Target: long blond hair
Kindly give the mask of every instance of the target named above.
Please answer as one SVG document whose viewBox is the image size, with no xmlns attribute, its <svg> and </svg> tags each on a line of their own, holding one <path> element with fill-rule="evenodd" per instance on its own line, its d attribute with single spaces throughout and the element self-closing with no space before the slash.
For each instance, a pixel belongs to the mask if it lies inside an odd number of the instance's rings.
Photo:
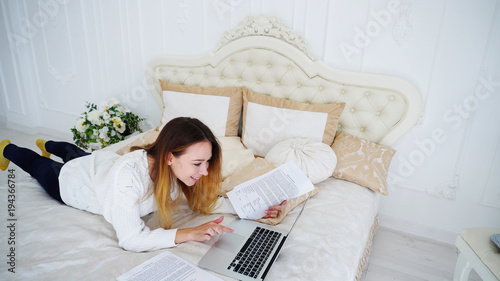
<svg viewBox="0 0 500 281">
<path fill-rule="evenodd" d="M 131 148 L 131 151 L 139 149 L 143 149 L 154 158 L 154 163 L 151 174 L 153 182 L 153 193 L 155 197 L 158 209 L 157 211 L 163 227 L 167 229 L 172 227 L 173 223 L 173 213 L 177 206 L 176 202 L 172 199 L 171 192 L 179 192 L 178 186 L 187 199 L 190 209 L 197 212 L 206 213 L 213 212 L 216 208 L 217 197 L 221 184 L 222 179 L 221 166 L 222 168 L 221 150 L 220 146 L 216 138 L 208 127 L 196 118 L 180 117 L 172 120 L 166 124 L 153 144 L 144 147 L 136 146 Z M 203 141 L 209 141 L 212 146 L 212 156 L 209 161 L 208 170 L 208 175 L 202 177 L 191 187 L 187 186 L 181 181 L 176 179 L 167 161 L 169 153 L 176 157 L 183 155 L 188 147 Z"/>
</svg>

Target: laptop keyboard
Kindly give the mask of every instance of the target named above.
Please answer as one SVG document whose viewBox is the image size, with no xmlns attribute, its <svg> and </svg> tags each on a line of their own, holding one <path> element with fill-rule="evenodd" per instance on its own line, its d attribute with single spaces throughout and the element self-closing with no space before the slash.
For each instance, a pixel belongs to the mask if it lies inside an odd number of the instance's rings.
<svg viewBox="0 0 500 281">
<path fill-rule="evenodd" d="M 242 274 L 249 277 L 256 278 L 262 269 L 264 265 L 281 235 L 281 233 L 259 227 L 256 227 L 252 234 L 228 267 L 228 269 Z"/>
</svg>

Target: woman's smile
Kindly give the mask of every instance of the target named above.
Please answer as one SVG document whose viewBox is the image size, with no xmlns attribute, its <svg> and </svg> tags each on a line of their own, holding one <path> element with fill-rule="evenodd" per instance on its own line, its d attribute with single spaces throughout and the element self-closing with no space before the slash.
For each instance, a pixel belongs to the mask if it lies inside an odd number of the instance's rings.
<svg viewBox="0 0 500 281">
<path fill-rule="evenodd" d="M 176 178 L 188 186 L 194 185 L 203 176 L 208 175 L 209 162 L 212 156 L 212 144 L 208 141 L 203 141 L 191 145 L 186 149 L 185 153 L 177 157 L 172 155 L 169 159 L 168 165 L 169 164 Z"/>
</svg>

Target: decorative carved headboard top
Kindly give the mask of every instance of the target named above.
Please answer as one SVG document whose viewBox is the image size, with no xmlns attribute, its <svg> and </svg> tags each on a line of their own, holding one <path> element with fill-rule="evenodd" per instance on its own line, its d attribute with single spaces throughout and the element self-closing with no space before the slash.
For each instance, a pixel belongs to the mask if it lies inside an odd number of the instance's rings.
<svg viewBox="0 0 500 281">
<path fill-rule="evenodd" d="M 275 18 L 255 17 L 250 16 L 234 29 L 225 33 L 216 50 L 201 57 L 194 58 L 163 56 L 154 58 L 149 64 L 148 73 L 154 82 L 151 90 L 160 105 L 162 93 L 160 85 L 156 81 L 161 79 L 180 84 L 213 87 L 244 86 L 258 93 L 313 104 L 344 102 L 346 106 L 340 118 L 339 129 L 353 135 L 386 145 L 391 145 L 412 128 L 418 119 L 421 105 L 419 93 L 413 85 L 406 81 L 396 77 L 338 70 L 327 65 L 323 62 L 312 58 L 310 49 L 301 36 L 296 34 Z"/>
</svg>

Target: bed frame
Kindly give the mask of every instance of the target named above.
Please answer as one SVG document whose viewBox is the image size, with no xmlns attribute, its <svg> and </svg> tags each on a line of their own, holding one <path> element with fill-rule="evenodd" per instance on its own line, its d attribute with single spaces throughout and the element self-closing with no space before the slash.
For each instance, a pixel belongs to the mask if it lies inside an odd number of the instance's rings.
<svg viewBox="0 0 500 281">
<path fill-rule="evenodd" d="M 151 91 L 162 109 L 162 90 L 157 79 L 162 79 L 175 83 L 193 86 L 221 87 L 234 86 L 244 86 L 258 93 L 313 104 L 344 102 L 346 106 L 339 122 L 339 129 L 349 134 L 367 139 L 374 142 L 390 146 L 411 129 L 419 118 L 421 108 L 420 95 L 414 86 L 408 82 L 396 77 L 339 70 L 331 67 L 319 60 L 313 60 L 309 47 L 302 36 L 295 33 L 274 17 L 269 18 L 249 16 L 234 29 L 226 32 L 218 45 L 216 51 L 197 58 L 162 56 L 153 59 L 149 64 L 147 73 L 150 79 Z"/>
</svg>

